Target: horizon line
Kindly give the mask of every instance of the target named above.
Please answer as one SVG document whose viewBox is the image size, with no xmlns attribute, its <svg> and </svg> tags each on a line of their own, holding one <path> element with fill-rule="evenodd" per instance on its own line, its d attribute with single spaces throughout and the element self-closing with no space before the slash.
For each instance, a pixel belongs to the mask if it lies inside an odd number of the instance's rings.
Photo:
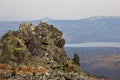
<svg viewBox="0 0 120 80">
<path fill-rule="evenodd" d="M 69 19 L 71 18 L 65 19 L 53 19 L 49 17 L 45 17 L 38 19 L 34 19 L 28 20 L 30 19 L 26 20 L 28 19 L 24 20 L 0 20 L 0 22 L 21 22 L 25 21 L 23 22 L 28 21 L 36 21 L 40 20 L 40 21 L 44 19 L 44 18 L 48 18 L 50 20 L 79 20 L 92 18 L 96 18 L 99 17 L 100 18 L 107 17 L 105 18 L 109 17 L 107 18 L 111 17 L 109 18 L 113 17 L 116 18 L 120 18 L 120 16 L 88 16 L 90 17 L 79 18 L 77 19 L 73 18 Z"/>
<path fill-rule="evenodd" d="M 120 42 L 87 42 L 85 43 L 81 43 L 69 44 L 65 44 L 64 48 L 65 47 L 119 47 L 120 49 Z"/>
</svg>

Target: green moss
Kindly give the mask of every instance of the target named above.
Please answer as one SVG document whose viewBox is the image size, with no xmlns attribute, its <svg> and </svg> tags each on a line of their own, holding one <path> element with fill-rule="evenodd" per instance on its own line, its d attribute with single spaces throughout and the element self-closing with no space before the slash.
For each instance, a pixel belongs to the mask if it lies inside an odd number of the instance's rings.
<svg viewBox="0 0 120 80">
<path fill-rule="evenodd" d="M 23 44 L 21 40 L 15 37 L 11 37 L 11 38 L 7 40 L 9 41 L 4 42 L 4 44 L 2 57 L 1 61 L 2 59 L 2 62 L 10 62 L 8 61 L 16 62 L 18 64 L 23 62 L 21 61 L 23 61 L 30 55 L 28 50 L 24 44 Z"/>
<path fill-rule="evenodd" d="M 9 54 L 14 53 L 14 46 L 12 45 L 7 45 L 7 49 L 8 53 L 11 53 Z"/>
</svg>

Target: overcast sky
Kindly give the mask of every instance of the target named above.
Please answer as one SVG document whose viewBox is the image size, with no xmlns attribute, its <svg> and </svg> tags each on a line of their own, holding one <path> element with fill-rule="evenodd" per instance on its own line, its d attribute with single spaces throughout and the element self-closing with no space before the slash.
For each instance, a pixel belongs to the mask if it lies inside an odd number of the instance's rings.
<svg viewBox="0 0 120 80">
<path fill-rule="evenodd" d="M 39 19 L 45 17 L 50 17 L 52 19 L 79 19 L 88 17 L 93 16 L 120 16 L 120 0 L 0 0 L 0 21 L 6 21 L 23 20 L 34 20 Z"/>
</svg>

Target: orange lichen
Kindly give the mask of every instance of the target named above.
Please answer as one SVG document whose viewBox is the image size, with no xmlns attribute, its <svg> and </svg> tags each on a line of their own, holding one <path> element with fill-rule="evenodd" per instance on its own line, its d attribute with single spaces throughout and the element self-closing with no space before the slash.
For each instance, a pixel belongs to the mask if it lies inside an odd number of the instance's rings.
<svg viewBox="0 0 120 80">
<path fill-rule="evenodd" d="M 31 66 L 23 66 L 25 67 L 18 68 L 17 67 L 16 72 L 18 75 L 25 74 L 30 74 L 31 76 L 32 72 L 35 72 L 38 73 L 36 72 L 40 73 L 44 73 L 45 71 L 45 69 L 34 66 L 29 67 Z"/>
<path fill-rule="evenodd" d="M 43 68 L 38 67 L 40 66 L 27 66 L 17 67 L 15 68 L 14 66 L 14 68 L 10 66 L 8 66 L 4 64 L 0 64 L 0 69 L 4 74 L 4 72 L 8 72 L 13 69 L 13 71 L 14 69 L 17 75 L 28 74 L 32 75 L 33 72 L 40 73 L 44 73 L 46 70 Z"/>
<path fill-rule="evenodd" d="M 0 70 L 4 71 L 2 72 L 7 72 L 11 70 L 13 68 L 4 64 L 1 64 L 0 62 Z"/>
</svg>

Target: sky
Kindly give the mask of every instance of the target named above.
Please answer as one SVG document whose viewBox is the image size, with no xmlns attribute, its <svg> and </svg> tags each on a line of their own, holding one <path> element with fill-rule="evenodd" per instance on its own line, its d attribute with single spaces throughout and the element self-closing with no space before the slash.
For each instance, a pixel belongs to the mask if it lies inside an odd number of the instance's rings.
<svg viewBox="0 0 120 80">
<path fill-rule="evenodd" d="M 46 17 L 48 17 L 52 19 L 78 19 L 90 17 L 97 16 L 120 16 L 120 0 L 0 0 L 0 21 L 12 21 L 29 20 L 37 20 Z"/>
</svg>

